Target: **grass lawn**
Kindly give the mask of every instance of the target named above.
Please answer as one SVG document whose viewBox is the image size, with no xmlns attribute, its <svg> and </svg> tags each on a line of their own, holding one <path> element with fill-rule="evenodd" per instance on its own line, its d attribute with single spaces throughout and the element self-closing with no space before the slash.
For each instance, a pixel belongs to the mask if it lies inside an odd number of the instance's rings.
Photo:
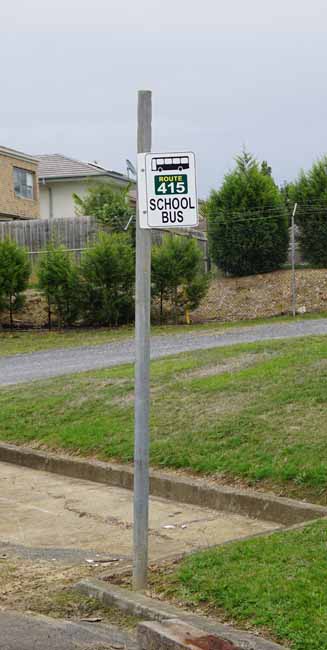
<svg viewBox="0 0 327 650">
<path fill-rule="evenodd" d="M 249 629 L 255 628 L 265 636 L 272 636 L 275 640 L 288 645 L 294 650 L 321 650 L 327 648 L 327 522 L 319 522 L 298 531 L 287 532 L 236 543 L 199 553 L 189 557 L 170 570 L 152 575 L 151 579 L 153 591 L 177 600 L 179 604 L 203 607 L 206 612 Z"/>
<path fill-rule="evenodd" d="M 0 356 L 26 353 L 50 349 L 103 344 L 134 336 L 134 326 L 125 326 L 120 328 L 74 329 L 59 331 L 54 330 L 50 332 L 46 330 L 16 331 L 0 331 Z M 223 331 L 230 328 L 252 326 L 286 322 L 295 320 L 290 316 L 284 316 L 265 319 L 248 320 L 233 322 L 214 322 L 203 324 L 184 325 L 152 326 L 152 335 L 173 334 L 206 331 Z M 297 316 L 296 320 L 323 318 L 327 317 L 327 312 L 322 312 Z"/>
<path fill-rule="evenodd" d="M 327 336 L 279 341 L 269 341 L 187 353 L 152 362 L 151 459 L 153 467 L 180 468 L 204 474 L 218 475 L 228 482 L 241 479 L 248 484 L 260 484 L 282 493 L 327 503 L 327 428 L 326 413 L 327 391 Z M 0 439 L 14 443 L 43 444 L 50 448 L 70 450 L 85 455 L 128 462 L 133 459 L 133 367 L 129 365 L 0 389 Z"/>
<path fill-rule="evenodd" d="M 4 356 L 18 354 L 34 352 L 51 349 L 56 349 L 101 344 L 131 337 L 134 333 L 134 328 L 128 326 L 115 329 L 104 328 L 94 329 L 69 329 L 60 331 L 54 330 L 50 331 L 46 330 L 15 331 L 11 331 L 0 332 L 0 356 Z"/>
</svg>

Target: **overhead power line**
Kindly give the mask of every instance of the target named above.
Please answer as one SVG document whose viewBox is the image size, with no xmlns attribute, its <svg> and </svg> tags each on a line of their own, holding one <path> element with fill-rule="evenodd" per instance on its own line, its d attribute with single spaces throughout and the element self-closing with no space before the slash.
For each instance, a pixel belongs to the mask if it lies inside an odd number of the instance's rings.
<svg viewBox="0 0 327 650">
<path fill-rule="evenodd" d="M 280 208 L 273 210 L 266 210 L 266 215 L 264 210 L 258 210 L 258 214 L 254 214 L 256 210 L 245 212 L 229 212 L 229 211 L 217 213 L 214 217 L 220 217 L 220 224 L 223 224 L 227 226 L 231 226 L 236 223 L 245 222 L 268 220 L 276 219 L 281 216 L 286 216 L 285 209 Z M 313 216 L 326 215 L 327 218 L 327 206 L 324 208 L 308 208 L 298 203 L 297 214 L 302 213 Z M 229 217 L 233 217 L 230 220 Z"/>
<path fill-rule="evenodd" d="M 222 225 L 231 226 L 235 224 L 235 223 L 257 221 L 266 221 L 276 219 L 281 216 L 285 216 L 285 213 L 279 213 L 281 214 L 266 215 L 256 216 L 242 217 L 238 219 L 234 218 L 230 220 L 221 220 L 218 225 Z"/>
</svg>

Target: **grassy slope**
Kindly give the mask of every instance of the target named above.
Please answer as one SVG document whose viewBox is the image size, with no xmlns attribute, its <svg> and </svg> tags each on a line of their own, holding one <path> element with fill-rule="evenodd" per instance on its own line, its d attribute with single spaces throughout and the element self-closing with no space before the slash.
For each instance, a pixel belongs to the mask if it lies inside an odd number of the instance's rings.
<svg viewBox="0 0 327 650">
<path fill-rule="evenodd" d="M 201 606 L 220 617 L 248 627 L 255 627 L 265 635 L 269 634 L 281 642 L 289 643 L 293 650 L 320 650 L 327 647 L 327 593 L 326 589 L 327 571 L 326 553 L 327 539 L 327 522 L 319 522 L 302 530 L 276 534 L 230 545 L 194 555 L 185 560 L 171 573 L 167 572 L 151 577 L 155 591 L 177 599 L 179 603 Z"/>
<path fill-rule="evenodd" d="M 33 331 L 0 331 L 0 356 L 26 353 L 50 349 L 103 344 L 134 336 L 134 329 L 131 325 L 115 329 L 104 328 L 92 329 L 76 329 L 60 331 L 54 330 L 50 332 L 46 330 Z M 203 331 L 223 331 L 230 328 L 287 322 L 295 319 L 289 316 L 272 318 L 220 323 L 222 322 L 214 322 L 203 324 L 194 324 L 190 326 L 181 325 L 177 326 L 152 326 L 152 335 L 187 333 Z M 326 312 L 297 316 L 296 320 L 313 319 L 327 317 Z"/>
<path fill-rule="evenodd" d="M 134 331 L 132 327 L 124 327 L 117 329 L 107 329 L 101 328 L 93 330 L 82 329 L 58 331 L 54 330 L 50 332 L 46 330 L 36 331 L 18 331 L 10 332 L 8 331 L 0 333 L 0 356 L 10 355 L 34 352 L 50 349 L 75 347 L 89 345 L 96 345 L 131 337 Z"/>
<path fill-rule="evenodd" d="M 184 354 L 152 362 L 151 460 L 153 465 L 174 468 L 185 468 L 199 473 L 223 474 L 228 479 L 241 478 L 249 482 L 264 482 L 276 490 L 326 503 L 327 471 L 327 425 L 326 421 L 327 337 L 311 337 L 289 341 L 264 342 Z M 94 454 L 101 458 L 113 458 L 131 462 L 133 454 L 133 366 L 125 366 L 33 383 L 29 385 L 4 388 L 0 391 L 0 439 L 9 441 L 28 443 L 35 440 L 54 448 L 70 449 L 86 455 Z"/>
</svg>

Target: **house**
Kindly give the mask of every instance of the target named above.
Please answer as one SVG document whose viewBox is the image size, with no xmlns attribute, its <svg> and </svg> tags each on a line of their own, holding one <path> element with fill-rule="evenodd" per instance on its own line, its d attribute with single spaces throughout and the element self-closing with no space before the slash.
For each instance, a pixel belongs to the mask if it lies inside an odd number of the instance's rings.
<svg viewBox="0 0 327 650">
<path fill-rule="evenodd" d="M 38 181 L 38 159 L 27 154 L 0 145 L 0 220 L 4 221 L 18 219 L 31 219 L 38 218 L 40 213 Z"/>
<path fill-rule="evenodd" d="M 108 182 L 117 187 L 124 188 L 133 181 L 126 176 L 117 172 L 108 170 L 95 163 L 87 163 L 70 158 L 60 154 L 55 154 L 51 155 L 39 155 L 39 181 L 40 203 L 40 214 L 41 218 L 47 219 L 67 217 L 76 217 L 76 208 L 73 197 L 75 193 L 83 199 L 91 183 L 100 182 Z M 131 193 L 133 196 L 133 189 Z"/>
</svg>

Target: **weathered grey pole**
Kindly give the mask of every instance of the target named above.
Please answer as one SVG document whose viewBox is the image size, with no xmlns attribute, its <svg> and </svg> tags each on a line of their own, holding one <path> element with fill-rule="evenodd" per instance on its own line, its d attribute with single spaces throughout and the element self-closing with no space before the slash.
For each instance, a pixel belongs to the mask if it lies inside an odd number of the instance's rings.
<svg viewBox="0 0 327 650">
<path fill-rule="evenodd" d="M 292 214 L 291 229 L 291 253 L 292 275 L 292 314 L 294 318 L 296 315 L 296 285 L 295 262 L 295 216 L 297 208 L 297 203 L 295 203 Z"/>
<path fill-rule="evenodd" d="M 149 463 L 149 413 L 150 399 L 149 395 L 150 381 L 149 373 L 150 365 L 150 299 L 151 277 L 151 230 L 141 229 L 139 225 L 138 206 L 136 224 L 136 285 L 135 330 L 136 357 L 135 366 L 135 431 L 134 454 L 134 553 L 133 584 L 134 590 L 144 590 L 147 585 L 148 555 Z M 152 91 L 138 91 L 138 111 L 137 148 L 138 153 L 151 152 Z"/>
</svg>

